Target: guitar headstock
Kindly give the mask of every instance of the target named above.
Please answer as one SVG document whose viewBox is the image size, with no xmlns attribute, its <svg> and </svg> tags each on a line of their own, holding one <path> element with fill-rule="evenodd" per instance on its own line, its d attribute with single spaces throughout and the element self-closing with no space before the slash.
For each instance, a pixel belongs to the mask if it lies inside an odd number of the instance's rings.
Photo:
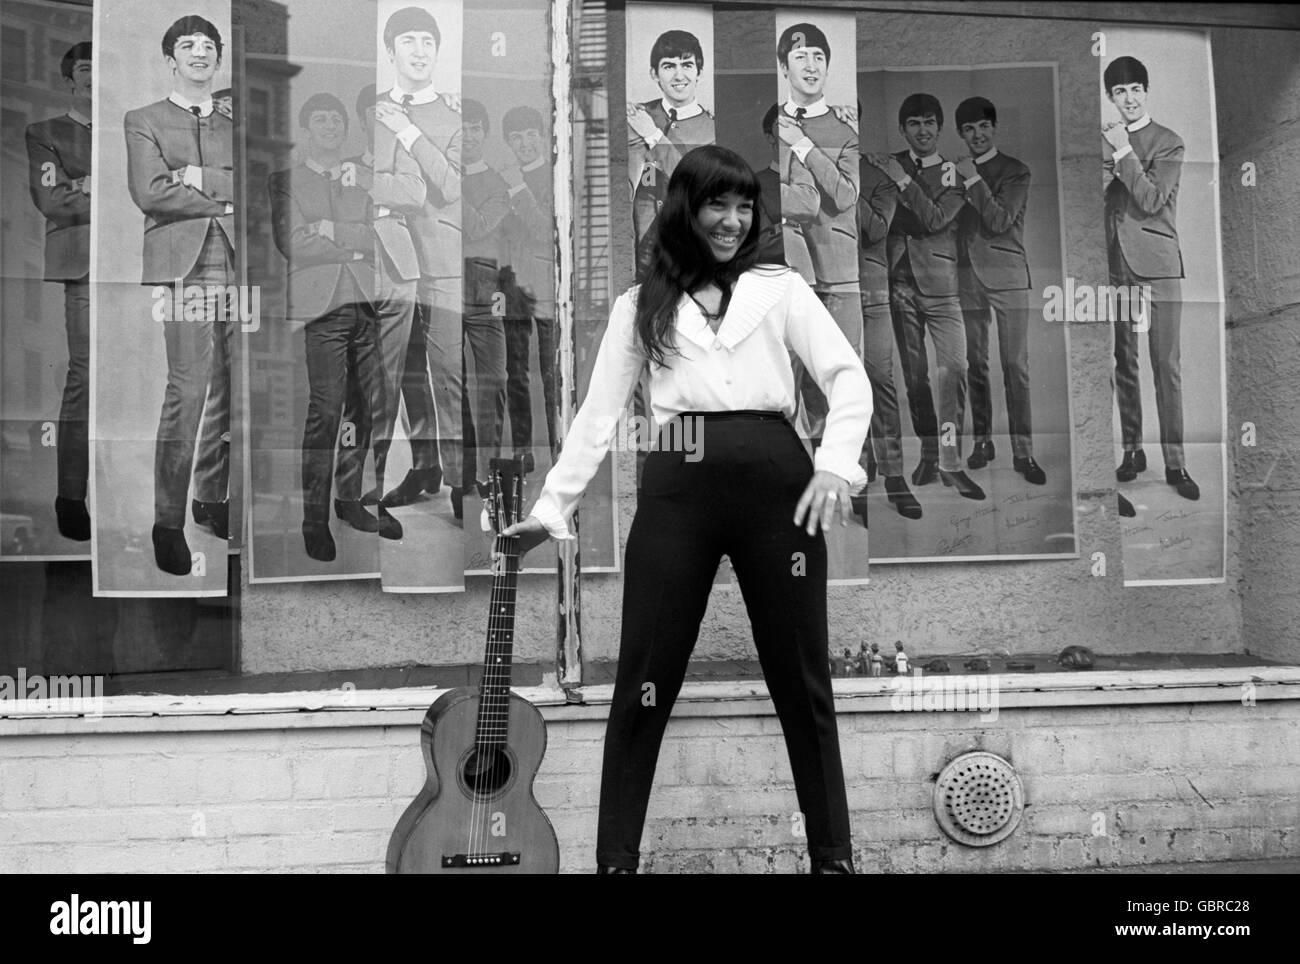
<svg viewBox="0 0 1300 964">
<path fill-rule="evenodd" d="M 496 458 L 489 460 L 488 489 L 485 507 L 493 532 L 498 536 L 505 529 L 522 519 L 524 476 L 524 464 L 522 458 L 505 459 Z"/>
</svg>

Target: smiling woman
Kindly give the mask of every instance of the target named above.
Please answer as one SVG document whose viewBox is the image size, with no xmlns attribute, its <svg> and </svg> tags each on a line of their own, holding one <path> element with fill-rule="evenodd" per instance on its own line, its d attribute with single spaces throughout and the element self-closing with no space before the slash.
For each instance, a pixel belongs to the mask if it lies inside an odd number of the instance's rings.
<svg viewBox="0 0 1300 964">
<path fill-rule="evenodd" d="M 826 653 L 826 535 L 835 520 L 847 524 L 850 491 L 866 480 L 856 462 L 871 418 L 871 392 L 861 361 L 824 306 L 799 276 L 785 266 L 758 265 L 760 232 L 753 209 L 761 190 L 755 174 L 735 151 L 709 144 L 685 153 L 668 184 L 647 278 L 616 303 L 584 402 L 530 517 L 504 534 L 520 536 L 521 554 L 548 538 L 570 539 L 569 518 L 610 445 L 608 425 L 616 418 L 643 369 L 649 369 L 651 407 L 661 431 L 685 419 L 704 419 L 703 458 L 691 462 L 663 443 L 648 457 L 628 543 L 619 663 L 605 743 L 596 856 L 600 873 L 634 873 L 660 742 L 685 675 L 721 556 L 730 557 L 748 609 L 753 637 L 787 741 L 814 873 L 853 873 L 849 823 Z M 826 390 L 830 403 L 821 447 L 811 463 L 790 421 L 796 410 L 792 353 Z"/>
</svg>

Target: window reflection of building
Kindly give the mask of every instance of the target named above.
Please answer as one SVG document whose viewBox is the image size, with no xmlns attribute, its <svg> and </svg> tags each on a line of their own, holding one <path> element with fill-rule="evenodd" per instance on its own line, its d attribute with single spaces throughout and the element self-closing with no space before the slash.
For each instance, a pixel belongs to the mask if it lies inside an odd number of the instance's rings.
<svg viewBox="0 0 1300 964">
<path fill-rule="evenodd" d="M 586 0 L 575 12 L 574 31 L 578 40 L 572 80 L 573 92 L 572 112 L 574 139 L 573 161 L 575 258 L 574 289 L 575 372 L 580 399 L 595 355 L 612 303 L 611 244 L 611 184 L 607 81 L 608 61 L 607 9 L 604 0 Z"/>
<path fill-rule="evenodd" d="M 63 324 L 46 324 L 44 318 L 63 318 L 62 286 L 43 283 L 44 219 L 32 202 L 27 185 L 26 126 L 64 113 L 69 106 L 60 71 L 60 60 L 73 45 L 91 38 L 90 6 L 63 9 L 6 2 L 0 10 L 0 77 L 4 107 L 0 119 L 0 180 L 8 189 L 0 191 L 0 214 L 3 220 L 0 253 L 3 275 L 0 279 L 0 337 L 0 409 L 4 414 L 3 448 L 29 449 L 28 420 L 43 420 L 57 414 L 66 368 L 66 337 Z"/>
<path fill-rule="evenodd" d="M 247 0 L 234 8 L 245 35 L 244 71 L 236 98 L 237 119 L 245 133 L 245 229 L 249 284 L 260 285 L 261 329 L 248 340 L 249 364 L 249 443 L 251 452 L 297 451 L 301 442 L 294 414 L 298 362 L 289 327 L 283 323 L 286 279 L 282 260 L 274 247 L 270 206 L 266 186 L 270 172 L 292 166 L 293 133 L 288 122 L 291 80 L 303 69 L 289 59 L 288 40 L 289 6 L 270 0 Z M 297 488 L 296 465 L 290 460 L 268 460 L 253 458 L 253 491 L 292 492 Z M 269 477 L 273 467 L 279 477 Z"/>
</svg>

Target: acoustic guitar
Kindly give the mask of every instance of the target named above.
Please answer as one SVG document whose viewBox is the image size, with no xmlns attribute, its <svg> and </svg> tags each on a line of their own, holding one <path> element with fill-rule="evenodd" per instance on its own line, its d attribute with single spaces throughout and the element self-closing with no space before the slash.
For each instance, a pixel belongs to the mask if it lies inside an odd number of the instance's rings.
<svg viewBox="0 0 1300 964">
<path fill-rule="evenodd" d="M 523 460 L 492 459 L 486 509 L 494 533 L 491 598 L 482 679 L 477 690 L 465 686 L 448 691 L 431 705 L 421 726 L 421 744 L 427 773 L 425 785 L 397 822 L 388 847 L 386 866 L 388 873 L 476 874 L 481 873 L 558 873 L 559 842 L 551 824 L 533 796 L 533 782 L 546 748 L 546 729 L 540 711 L 510 690 L 519 539 L 499 534 L 519 519 L 523 500 Z"/>
</svg>

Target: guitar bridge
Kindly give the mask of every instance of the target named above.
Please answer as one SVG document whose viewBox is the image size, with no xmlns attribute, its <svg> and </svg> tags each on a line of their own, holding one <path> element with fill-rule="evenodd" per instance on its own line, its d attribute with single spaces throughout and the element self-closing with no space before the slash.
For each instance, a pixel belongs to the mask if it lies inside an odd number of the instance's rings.
<svg viewBox="0 0 1300 964">
<path fill-rule="evenodd" d="M 443 868 L 466 868 L 504 866 L 516 865 L 520 863 L 520 852 L 500 852 L 498 853 L 480 853 L 443 855 L 441 859 Z"/>
</svg>

